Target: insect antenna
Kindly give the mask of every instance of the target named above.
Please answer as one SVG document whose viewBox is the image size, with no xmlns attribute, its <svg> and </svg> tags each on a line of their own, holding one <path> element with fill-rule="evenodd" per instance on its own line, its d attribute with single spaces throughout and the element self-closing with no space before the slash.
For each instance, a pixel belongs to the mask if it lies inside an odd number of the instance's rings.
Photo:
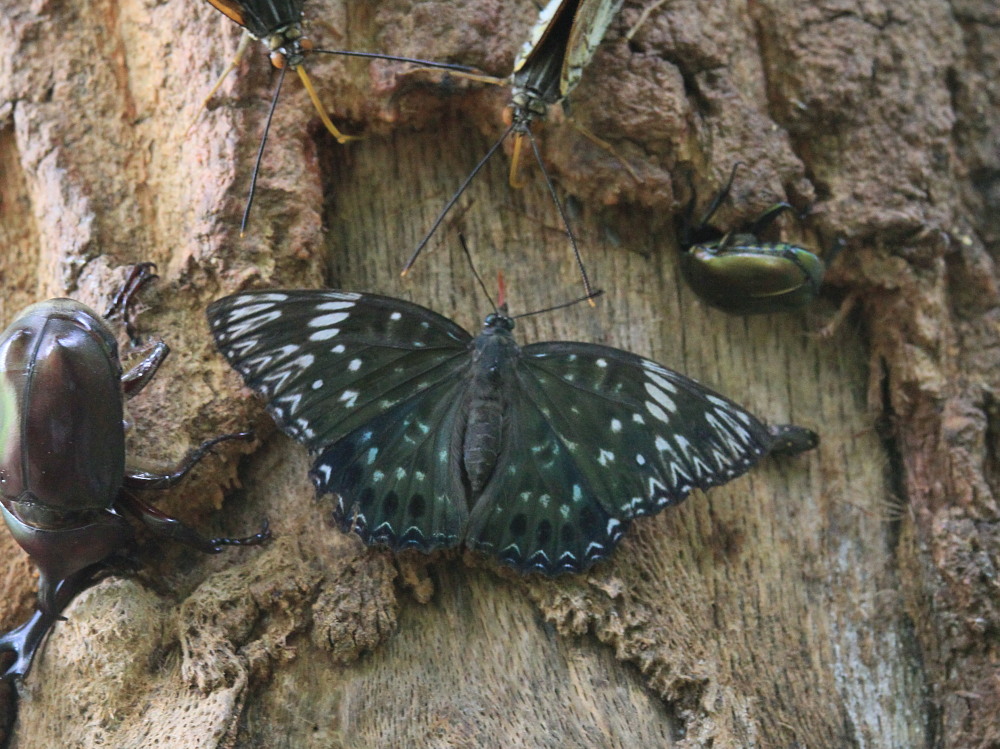
<svg viewBox="0 0 1000 749">
<path fill-rule="evenodd" d="M 542 309 L 511 316 L 511 319 L 517 319 L 547 313 L 565 308 L 587 301 L 593 306 L 596 306 L 592 300 L 604 294 L 602 289 L 591 290 L 587 295 L 575 299 Z"/>
<path fill-rule="evenodd" d="M 593 300 L 593 292 L 583 260 L 563 206 L 558 197 L 554 186 L 548 173 L 543 164 L 537 142 L 529 129 L 525 129 L 525 133 L 532 148 L 533 153 L 543 175 L 550 195 L 556 206 L 573 250 L 574 255 L 584 286 L 585 296 L 580 299 L 590 300 L 590 306 L 596 306 Z"/>
<path fill-rule="evenodd" d="M 471 270 L 483 293 L 495 312 L 506 305 L 506 285 L 502 270 L 498 271 L 497 285 L 498 289 L 498 299 L 495 303 L 486 285 L 475 265 L 464 234 L 459 233 L 459 241 Z M 592 306 L 595 306 L 592 300 L 604 294 L 603 290 L 591 290 L 587 295 L 562 303 L 542 309 L 511 316 L 511 320 L 550 312 L 565 308 L 586 301 L 590 301 Z"/>
<path fill-rule="evenodd" d="M 283 66 L 280 70 L 279 80 L 274 93 L 261 140 L 252 174 L 248 197 L 240 227 L 240 237 L 244 236 L 255 193 L 256 184 L 264 151 L 273 117 L 287 69 Z"/>
<path fill-rule="evenodd" d="M 451 209 L 457 202 L 476 176 L 500 147 L 506 138 L 514 128 L 517 123 L 512 123 L 504 132 L 466 178 L 436 218 L 430 229 L 419 243 L 405 264 L 401 272 L 401 276 L 406 276 L 418 257 L 426 246 L 433 235 Z"/>
<path fill-rule="evenodd" d="M 451 63 L 429 61 L 417 58 L 370 52 L 320 49 L 313 48 L 308 51 L 312 54 L 325 54 L 376 59 L 415 64 L 420 66 L 417 70 L 427 69 L 431 70 L 442 69 L 464 73 L 471 73 L 473 79 L 479 80 L 483 78 L 475 75 L 477 71 L 475 67 Z"/>
<path fill-rule="evenodd" d="M 487 287 L 484 282 L 475 265 L 464 234 L 459 233 L 459 241 L 472 272 L 481 289 L 495 312 L 498 310 L 498 306 L 493 300 Z M 502 299 L 504 292 L 504 286 L 501 274 L 498 279 L 498 286 L 502 304 Z"/>
</svg>

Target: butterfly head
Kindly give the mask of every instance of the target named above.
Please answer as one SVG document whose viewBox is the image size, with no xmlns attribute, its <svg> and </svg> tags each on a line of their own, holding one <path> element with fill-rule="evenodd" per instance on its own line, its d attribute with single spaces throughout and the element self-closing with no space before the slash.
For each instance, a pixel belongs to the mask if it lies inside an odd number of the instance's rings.
<svg viewBox="0 0 1000 749">
<path fill-rule="evenodd" d="M 483 331 L 483 335 L 508 334 L 515 328 L 515 321 L 508 313 L 507 305 L 503 304 L 494 312 L 489 314 L 484 320 Z"/>
</svg>

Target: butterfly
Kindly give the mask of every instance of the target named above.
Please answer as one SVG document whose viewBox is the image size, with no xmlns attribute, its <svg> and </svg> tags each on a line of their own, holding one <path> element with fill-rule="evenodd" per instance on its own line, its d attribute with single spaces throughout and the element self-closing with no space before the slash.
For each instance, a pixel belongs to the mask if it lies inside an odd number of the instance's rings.
<svg viewBox="0 0 1000 749">
<path fill-rule="evenodd" d="M 206 0 L 214 7 L 243 28 L 245 33 L 235 57 L 205 99 L 206 104 L 229 73 L 237 66 L 250 38 L 260 40 L 268 47 L 270 60 L 280 73 L 259 147 L 248 196 L 241 223 L 241 236 L 245 231 L 254 197 L 257 178 L 272 119 L 287 69 L 292 69 L 297 73 L 325 127 L 336 140 L 342 144 L 357 138 L 342 133 L 331 121 L 303 65 L 306 54 L 327 54 L 378 59 L 417 64 L 423 68 L 437 68 L 470 73 L 474 68 L 456 64 L 435 62 L 380 53 L 339 50 L 318 49 L 305 37 L 302 27 L 304 0 Z"/>
<path fill-rule="evenodd" d="M 548 107 L 564 100 L 576 86 L 624 0 L 551 0 L 542 10 L 529 38 L 518 53 L 510 79 L 485 79 L 497 83 L 509 83 L 511 87 L 511 123 L 471 172 L 439 214 L 404 266 L 403 275 L 407 273 L 456 202 L 509 135 L 513 134 L 514 142 L 509 181 L 511 186 L 517 188 L 524 186 L 518 177 L 523 140 L 528 140 L 545 179 L 547 188 L 565 226 L 587 294 L 591 294 L 590 282 L 566 214 L 543 164 L 531 127 L 534 120 L 546 117 Z"/>
<path fill-rule="evenodd" d="M 333 515 L 342 531 L 356 533 L 366 544 L 424 551 L 466 545 L 517 569 L 552 575 L 583 570 L 612 551 L 633 519 L 681 502 L 694 488 L 705 489 L 737 478 L 770 452 L 796 453 L 817 446 L 817 435 L 793 424 L 770 428 L 737 404 L 680 374 L 630 352 L 591 343 L 556 341 L 518 346 L 513 335 L 514 321 L 503 306 L 488 316 L 478 336 L 427 308 L 397 298 L 332 290 L 244 291 L 212 303 L 206 312 L 217 347 L 251 388 L 267 399 L 267 410 L 284 432 L 307 446 L 316 456 L 310 474 L 319 494 L 337 495 Z"/>
</svg>

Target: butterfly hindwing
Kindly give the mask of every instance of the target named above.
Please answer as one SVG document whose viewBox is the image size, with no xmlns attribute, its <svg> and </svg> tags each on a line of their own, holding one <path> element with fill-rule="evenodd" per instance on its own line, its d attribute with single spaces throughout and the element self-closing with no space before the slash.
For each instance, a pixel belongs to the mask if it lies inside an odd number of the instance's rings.
<svg viewBox="0 0 1000 749">
<path fill-rule="evenodd" d="M 627 522 L 613 518 L 605 509 L 588 478 L 581 471 L 571 447 L 524 392 L 514 392 L 508 405 L 507 431 L 502 452 L 491 479 L 471 512 L 466 538 L 467 545 L 498 557 L 504 563 L 524 571 L 538 571 L 548 575 L 581 571 L 610 552 L 627 528 Z"/>
<path fill-rule="evenodd" d="M 320 494 L 331 493 L 338 495 L 333 516 L 343 530 L 356 532 L 365 543 L 383 545 L 395 550 L 415 548 L 425 552 L 458 544 L 468 515 L 457 461 L 453 459 L 452 440 L 464 401 L 467 379 L 442 380 L 360 426 L 323 451 L 317 459 L 310 474 Z"/>
</svg>

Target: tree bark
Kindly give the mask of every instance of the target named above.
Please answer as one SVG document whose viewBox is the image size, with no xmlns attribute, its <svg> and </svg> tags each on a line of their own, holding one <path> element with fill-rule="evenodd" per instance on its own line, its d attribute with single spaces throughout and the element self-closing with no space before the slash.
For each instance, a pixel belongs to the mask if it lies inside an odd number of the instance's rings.
<svg viewBox="0 0 1000 749">
<path fill-rule="evenodd" d="M 102 310 L 131 262 L 155 260 L 162 279 L 144 298 L 140 330 L 167 340 L 174 352 L 152 385 L 132 402 L 131 454 L 168 462 L 209 436 L 254 426 L 259 442 L 223 448 L 159 506 L 214 535 L 249 533 L 268 515 L 275 542 L 205 558 L 144 538 L 141 573 L 107 579 L 78 597 L 55 628 L 19 691 L 11 747 L 366 747 L 370 746 L 997 747 L 999 611 L 998 302 L 994 256 L 1000 248 L 1000 10 L 987 0 L 664 2 L 626 38 L 652 0 L 628 0 L 571 99 L 573 123 L 555 111 L 539 131 L 546 164 L 569 203 L 588 270 L 605 295 L 595 311 L 583 305 L 518 322 L 520 341 L 572 339 L 605 343 L 651 357 L 717 389 L 772 423 L 794 422 L 818 429 L 824 441 L 815 453 L 768 460 L 740 479 L 635 525 L 612 557 L 585 574 L 551 579 L 516 574 L 472 553 L 389 556 L 331 527 L 331 497 L 314 498 L 305 449 L 281 435 L 211 344 L 202 310 L 216 297 L 244 288 L 329 286 L 410 298 L 475 329 L 489 305 L 477 292 L 455 234 L 464 232 L 483 277 L 504 270 L 514 311 L 538 309 L 580 295 L 579 276 L 536 167 L 521 192 L 508 188 L 503 156 L 490 163 L 405 280 L 398 269 L 452 192 L 501 131 L 508 91 L 387 63 L 315 55 L 305 64 L 339 127 L 364 138 L 341 147 L 322 129 L 299 82 L 289 75 L 272 126 L 247 237 L 237 227 L 276 73 L 256 42 L 187 136 L 185 130 L 238 44 L 239 30 L 205 2 L 3 0 L 0 51 L 0 319 L 5 325 L 29 302 L 66 294 Z M 714 221 L 732 227 L 782 198 L 810 216 L 781 222 L 783 237 L 816 249 L 846 238 L 818 304 L 803 314 L 736 319 L 702 305 L 678 276 L 673 219 L 688 199 L 687 166 L 703 207 L 737 160 L 747 164 Z M 319 47 L 371 50 L 465 63 L 505 76 L 538 14 L 531 1 L 310 0 L 306 28 Z M 9 534 L 0 533 L 4 580 L 0 627 L 14 626 L 30 612 L 34 579 Z M 829 340 L 813 334 L 848 296 L 858 303 Z M 573 122 L 611 143 L 617 157 L 585 138 Z"/>
</svg>

